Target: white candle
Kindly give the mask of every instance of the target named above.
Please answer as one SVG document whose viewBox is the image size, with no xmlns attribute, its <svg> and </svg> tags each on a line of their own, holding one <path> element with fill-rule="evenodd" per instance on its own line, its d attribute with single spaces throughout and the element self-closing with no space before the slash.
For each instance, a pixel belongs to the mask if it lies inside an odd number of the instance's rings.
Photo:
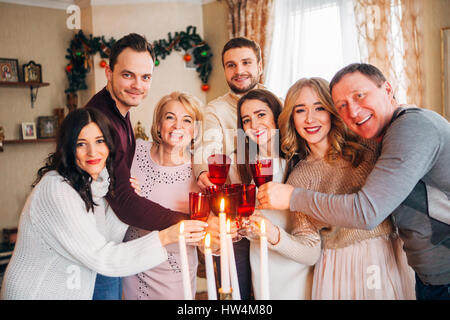
<svg viewBox="0 0 450 320">
<path fill-rule="evenodd" d="M 210 234 L 208 233 L 205 238 L 205 247 L 204 251 L 205 257 L 205 263 L 207 280 L 208 298 L 210 300 L 217 300 L 217 297 L 215 281 L 214 270 L 212 256 L 212 252 L 210 246 Z"/>
<path fill-rule="evenodd" d="M 184 233 L 184 222 L 181 222 L 180 226 L 179 243 L 179 247 L 181 260 L 182 278 L 183 282 L 184 296 L 185 300 L 192 300 L 192 294 L 190 276 L 188 265 L 188 260 L 185 240 Z"/>
<path fill-rule="evenodd" d="M 227 247 L 226 236 L 226 215 L 224 211 L 224 200 L 222 197 L 220 205 L 219 221 L 220 227 L 220 251 L 221 259 L 220 257 L 221 275 L 221 288 L 223 293 L 230 293 L 230 281 L 229 268 Z"/>
<path fill-rule="evenodd" d="M 231 279 L 232 295 L 233 300 L 239 300 L 241 299 L 238 279 L 236 266 L 233 245 L 232 238 L 230 232 L 231 228 L 230 227 L 230 221 L 231 220 L 227 219 L 227 233 L 226 237 L 227 239 L 228 253 Z"/>
<path fill-rule="evenodd" d="M 260 270 L 261 276 L 260 280 L 261 292 L 261 300 L 269 300 L 269 280 L 268 263 L 268 259 L 267 238 L 265 232 L 265 223 L 263 219 L 261 225 L 260 248 Z"/>
</svg>

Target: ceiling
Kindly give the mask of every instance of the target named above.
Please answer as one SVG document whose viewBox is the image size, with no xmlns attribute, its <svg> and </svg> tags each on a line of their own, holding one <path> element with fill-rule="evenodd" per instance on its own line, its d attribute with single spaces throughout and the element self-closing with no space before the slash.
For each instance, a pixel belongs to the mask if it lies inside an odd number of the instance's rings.
<svg viewBox="0 0 450 320">
<path fill-rule="evenodd" d="M 65 10 L 71 5 L 76 4 L 82 7 L 90 5 L 95 6 L 127 4 L 134 4 L 170 2 L 180 2 L 198 4 L 203 4 L 215 1 L 216 0 L 0 0 L 0 2 L 23 5 L 35 6 L 39 7 L 59 9 Z"/>
</svg>

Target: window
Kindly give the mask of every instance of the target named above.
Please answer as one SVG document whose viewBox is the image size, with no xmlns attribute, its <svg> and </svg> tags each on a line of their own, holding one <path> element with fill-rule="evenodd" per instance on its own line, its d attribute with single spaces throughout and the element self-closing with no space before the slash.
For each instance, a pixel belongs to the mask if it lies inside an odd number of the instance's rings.
<svg viewBox="0 0 450 320">
<path fill-rule="evenodd" d="M 284 98 L 290 86 L 299 79 L 305 77 L 322 77 L 329 81 L 339 69 L 353 62 L 360 62 L 352 0 L 275 0 L 274 27 L 270 58 L 266 67 L 265 86 L 280 97 Z"/>
</svg>

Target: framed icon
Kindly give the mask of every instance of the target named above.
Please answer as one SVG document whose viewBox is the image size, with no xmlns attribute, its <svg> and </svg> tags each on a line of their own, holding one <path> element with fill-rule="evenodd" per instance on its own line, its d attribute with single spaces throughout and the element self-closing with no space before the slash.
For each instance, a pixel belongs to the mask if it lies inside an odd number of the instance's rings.
<svg viewBox="0 0 450 320">
<path fill-rule="evenodd" d="M 52 138 L 56 137 L 56 133 L 58 125 L 58 120 L 56 116 L 44 116 L 42 117 L 38 117 L 38 127 L 37 134 L 38 138 L 42 139 L 45 138 Z"/>
<path fill-rule="evenodd" d="M 23 66 L 24 82 L 42 82 L 42 71 L 41 66 L 40 64 L 36 64 L 34 61 L 30 61 L 28 64 L 24 64 Z"/>
<path fill-rule="evenodd" d="M 19 81 L 18 70 L 18 59 L 0 58 L 0 81 L 5 82 L 17 82 Z"/>
</svg>

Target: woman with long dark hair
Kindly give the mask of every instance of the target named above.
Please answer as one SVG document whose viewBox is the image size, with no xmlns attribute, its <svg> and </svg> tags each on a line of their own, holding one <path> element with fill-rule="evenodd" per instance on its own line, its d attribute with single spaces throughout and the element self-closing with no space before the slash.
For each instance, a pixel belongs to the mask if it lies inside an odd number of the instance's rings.
<svg viewBox="0 0 450 320">
<path fill-rule="evenodd" d="M 64 120 L 58 134 L 56 152 L 50 155 L 44 167 L 40 169 L 32 191 L 26 202 L 20 219 L 18 237 L 14 252 L 6 271 L 1 293 L 1 299 L 92 299 L 97 272 L 109 276 L 126 276 L 147 270 L 167 260 L 167 253 L 163 246 L 178 241 L 179 226 L 175 225 L 159 232 L 154 232 L 133 241 L 121 243 L 128 227 L 119 220 L 108 205 L 104 197 L 109 191 L 113 192 L 114 183 L 111 163 L 114 157 L 114 148 L 109 121 L 98 111 L 91 109 L 79 109 L 70 113 Z M 203 237 L 204 222 L 186 220 L 185 224 L 186 242 L 197 242 Z"/>
</svg>

